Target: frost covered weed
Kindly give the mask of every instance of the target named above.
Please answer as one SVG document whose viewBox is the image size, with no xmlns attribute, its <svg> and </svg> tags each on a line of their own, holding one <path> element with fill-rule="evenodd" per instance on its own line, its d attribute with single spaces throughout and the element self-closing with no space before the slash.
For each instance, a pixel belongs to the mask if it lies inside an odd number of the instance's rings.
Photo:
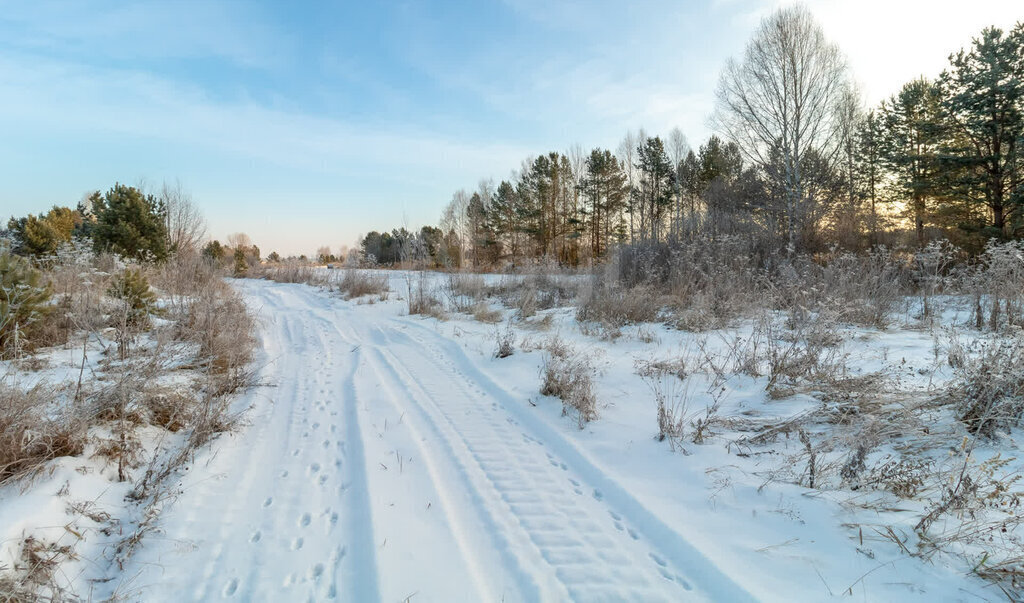
<svg viewBox="0 0 1024 603">
<path fill-rule="evenodd" d="M 977 263 L 964 279 L 975 300 L 975 326 L 980 329 L 987 326 L 992 332 L 1015 326 L 1024 326 L 1024 240 L 1000 242 L 992 238 L 987 244 L 982 255 Z"/>
<path fill-rule="evenodd" d="M 505 358 L 514 354 L 515 348 L 515 340 L 516 336 L 510 321 L 507 325 L 505 329 L 495 328 L 496 343 L 495 358 Z"/>
<path fill-rule="evenodd" d="M 597 371 L 588 358 L 560 341 L 556 336 L 548 347 L 542 366 L 542 384 L 540 390 L 540 394 L 561 398 L 563 405 L 563 415 L 567 415 L 571 412 L 575 414 L 580 429 L 598 417 L 596 396 L 594 392 L 593 379 Z"/>
<path fill-rule="evenodd" d="M 658 441 L 668 441 L 672 450 L 682 449 L 687 414 L 692 395 L 690 382 L 686 381 L 686 376 L 675 373 L 656 371 L 647 375 L 644 380 L 650 389 L 654 397 L 657 409 Z"/>
<path fill-rule="evenodd" d="M 966 351 L 960 345 L 950 347 L 950 363 L 956 370 L 956 377 L 944 397 L 956 406 L 959 418 L 971 433 L 993 438 L 1000 432 L 1018 425 L 1024 412 L 1024 345 L 1019 334 L 976 344 Z"/>
<path fill-rule="evenodd" d="M 503 316 L 502 311 L 491 308 L 489 304 L 485 302 L 478 302 L 469 308 L 469 313 L 479 322 L 493 324 L 501 321 Z"/>
</svg>

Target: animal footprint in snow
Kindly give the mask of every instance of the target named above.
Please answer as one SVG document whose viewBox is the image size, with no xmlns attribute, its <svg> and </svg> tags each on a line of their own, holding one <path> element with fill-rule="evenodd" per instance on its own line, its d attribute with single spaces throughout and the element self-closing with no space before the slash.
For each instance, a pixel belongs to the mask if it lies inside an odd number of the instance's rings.
<svg viewBox="0 0 1024 603">
<path fill-rule="evenodd" d="M 260 531 L 255 531 L 251 536 L 249 540 L 250 543 L 255 544 L 261 541 L 262 535 Z"/>
<path fill-rule="evenodd" d="M 301 550 L 304 544 L 304 540 L 301 536 L 293 540 L 291 544 L 290 549 L 293 551 Z"/>
<path fill-rule="evenodd" d="M 237 592 L 238 586 L 238 579 L 233 578 L 228 581 L 224 588 L 222 592 L 222 596 L 226 598 L 233 596 Z"/>
<path fill-rule="evenodd" d="M 595 489 L 593 492 L 593 496 L 595 500 L 601 501 L 603 498 L 603 493 L 599 490 Z"/>
<path fill-rule="evenodd" d="M 264 500 L 262 507 L 266 508 L 270 507 L 273 503 L 273 497 L 269 497 Z"/>
<path fill-rule="evenodd" d="M 320 469 L 321 467 L 319 463 L 313 463 L 308 467 L 308 471 L 310 475 L 317 473 Z"/>
<path fill-rule="evenodd" d="M 308 513 L 304 513 L 300 518 L 298 524 L 301 527 L 306 527 L 310 525 L 311 519 L 311 515 Z"/>
</svg>

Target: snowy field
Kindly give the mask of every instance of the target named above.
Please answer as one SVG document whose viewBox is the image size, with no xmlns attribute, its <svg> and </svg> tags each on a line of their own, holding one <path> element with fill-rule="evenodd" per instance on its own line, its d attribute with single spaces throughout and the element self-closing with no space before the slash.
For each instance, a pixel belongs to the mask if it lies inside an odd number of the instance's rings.
<svg viewBox="0 0 1024 603">
<path fill-rule="evenodd" d="M 177 498 L 119 571 L 90 569 L 88 558 L 107 554 L 99 532 L 68 567 L 77 593 L 99 599 L 114 595 L 131 600 L 554 601 L 817 601 L 826 599 L 950 601 L 1001 600 L 1006 596 L 954 555 L 910 556 L 918 543 L 913 528 L 931 504 L 926 497 L 894 496 L 895 472 L 924 492 L 930 486 L 905 463 L 914 439 L 874 426 L 880 442 L 856 457 L 856 440 L 839 449 L 834 433 L 863 438 L 863 428 L 844 430 L 864 389 L 843 395 L 774 379 L 767 370 L 737 370 L 739 351 L 777 343 L 752 343 L 762 332 L 754 320 L 699 334 L 652 323 L 609 330 L 578 322 L 573 308 L 556 305 L 526 318 L 495 302 L 461 304 L 446 275 L 389 272 L 390 293 L 347 300 L 327 288 L 250 279 L 231 282 L 260 320 L 259 383 L 235 404 L 246 410 L 242 427 L 200 452 L 179 482 Z M 826 359 L 848 382 L 873 382 L 878 397 L 909 405 L 932 398 L 954 374 L 947 361 L 951 326 L 969 320 L 969 303 L 944 298 L 940 320 L 925 328 L 908 314 L 885 331 L 837 326 Z M 46 476 L 0 489 L 0 537 L 8 543 L 50 520 L 54 531 L 84 529 L 64 526 L 64 503 L 53 496 L 67 482 L 100 513 L 114 513 L 125 493 L 104 469 L 75 471 L 90 462 L 62 458 Z M 997 454 L 1014 457 L 1019 434 L 978 446 L 965 460 L 956 421 L 939 408 L 914 428 L 949 438 L 945 451 L 921 450 L 921 461 L 931 467 L 988 464 L 990 474 L 1013 475 L 1021 468 L 1016 461 L 990 463 Z M 557 357 L 581 364 L 590 376 L 596 416 L 587 423 L 541 390 L 543 372 Z M 414 288 L 438 298 L 440 318 L 407 313 Z M 658 399 L 679 431 L 659 438 Z M 934 523 L 963 525 L 964 519 L 948 512 Z M 964 545 L 965 556 L 986 553 L 973 542 Z M 503 339 L 512 353 L 501 359 L 494 353 Z M 854 482 L 849 472 L 876 477 Z"/>
</svg>

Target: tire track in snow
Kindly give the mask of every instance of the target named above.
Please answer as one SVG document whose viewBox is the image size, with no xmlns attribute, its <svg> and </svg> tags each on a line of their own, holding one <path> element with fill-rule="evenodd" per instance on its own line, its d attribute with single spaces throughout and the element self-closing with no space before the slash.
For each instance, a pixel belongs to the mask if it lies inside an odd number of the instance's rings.
<svg viewBox="0 0 1024 603">
<path fill-rule="evenodd" d="M 536 577 L 531 575 L 514 553 L 514 546 L 504 536 L 506 530 L 489 515 L 486 504 L 464 466 L 455 460 L 468 453 L 464 448 L 458 450 L 458 440 L 443 435 L 444 425 L 439 425 L 422 406 L 424 392 L 401 376 L 398 369 L 376 345 L 371 348 L 373 362 L 369 366 L 389 394 L 389 399 L 408 423 L 420 457 L 424 460 L 453 537 L 456 541 L 461 555 L 469 571 L 480 600 L 539 600 L 541 596 Z M 502 565 L 502 576 L 495 576 L 493 564 Z M 485 566 L 488 560 L 492 565 L 489 572 Z"/>
<path fill-rule="evenodd" d="M 595 489 L 591 500 L 568 474 L 568 467 L 501 413 L 496 404 L 487 405 L 486 395 L 445 362 L 446 357 L 429 348 L 416 356 L 400 353 L 411 348 L 400 341 L 386 348 L 395 361 L 390 364 L 396 379 L 402 382 L 415 400 L 445 425 L 444 435 L 455 452 L 466 471 L 477 476 L 470 486 L 479 492 L 479 498 L 484 500 L 493 525 L 502 526 L 520 565 L 539 583 L 542 599 L 668 601 L 694 597 L 688 580 L 668 572 L 661 558 L 615 530 L 613 517 L 600 501 L 600 492 Z M 432 359 L 424 368 L 422 360 L 426 355 Z"/>
<path fill-rule="evenodd" d="M 391 349 L 398 365 L 405 367 L 409 381 L 417 383 L 427 394 L 430 405 L 437 409 L 468 449 L 510 512 L 516 518 L 574 600 L 674 600 L 697 598 L 737 601 L 754 599 L 684 539 L 648 511 L 626 491 L 586 459 L 552 427 L 479 371 L 456 343 L 419 324 L 395 321 L 400 325 L 411 325 L 424 337 L 411 337 L 401 327 L 389 330 L 397 339 Z"/>
<path fill-rule="evenodd" d="M 353 547 L 352 564 L 342 577 L 347 578 L 348 601 L 376 601 L 380 599 L 375 553 L 376 547 L 374 541 L 372 523 L 372 508 L 369 500 L 365 453 L 359 425 L 358 408 L 358 398 L 355 386 L 355 377 L 362 351 L 357 348 L 351 352 L 352 359 L 350 370 L 345 379 L 344 398 L 345 443 L 349 482 L 346 486 L 347 536 Z"/>
</svg>

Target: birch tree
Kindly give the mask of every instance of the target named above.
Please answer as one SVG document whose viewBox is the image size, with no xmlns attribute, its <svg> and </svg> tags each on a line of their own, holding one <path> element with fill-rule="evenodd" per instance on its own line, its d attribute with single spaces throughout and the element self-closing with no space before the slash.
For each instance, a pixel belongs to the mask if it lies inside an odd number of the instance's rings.
<svg viewBox="0 0 1024 603">
<path fill-rule="evenodd" d="M 730 59 L 721 75 L 716 94 L 717 105 L 713 121 L 717 129 L 739 146 L 750 160 L 761 166 L 770 165 L 774 154 L 782 160 L 780 189 L 784 192 L 786 237 L 791 249 L 799 245 L 798 236 L 803 229 L 803 217 L 814 214 L 805 205 L 814 201 L 805 194 L 805 162 L 809 157 L 833 162 L 839 147 L 838 126 L 842 95 L 847 88 L 848 70 L 845 59 L 836 45 L 828 41 L 808 10 L 804 6 L 796 5 L 778 10 L 763 20 L 748 45 L 741 60 Z"/>
</svg>

